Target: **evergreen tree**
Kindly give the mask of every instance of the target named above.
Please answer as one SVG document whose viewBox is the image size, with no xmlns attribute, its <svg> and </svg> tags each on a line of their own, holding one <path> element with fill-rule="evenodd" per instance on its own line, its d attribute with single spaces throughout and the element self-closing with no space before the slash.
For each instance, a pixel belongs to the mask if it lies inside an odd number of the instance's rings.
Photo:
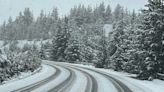
<svg viewBox="0 0 164 92">
<path fill-rule="evenodd" d="M 121 18 L 123 11 L 122 7 L 118 4 L 115 9 L 113 14 L 114 18 L 115 23 L 116 22 L 122 19 L 122 16 Z"/>
<path fill-rule="evenodd" d="M 105 35 L 105 31 L 103 28 L 100 38 L 100 49 L 98 50 L 100 50 L 98 55 L 99 55 L 100 60 L 96 65 L 96 66 L 101 68 L 106 67 L 107 67 L 107 63 L 108 65 L 107 60 L 107 55 L 108 57 L 107 50 L 107 41 L 105 40 L 107 40 Z"/>
<path fill-rule="evenodd" d="M 143 37 L 142 35 L 143 41 L 144 42 L 142 48 L 146 56 L 144 59 L 144 63 L 141 68 L 142 68 L 142 71 L 139 76 L 142 79 L 150 79 L 155 78 L 157 77 L 157 73 L 160 72 L 161 67 L 160 64 L 164 61 L 162 57 L 163 57 L 163 53 L 164 49 L 162 48 L 164 48 L 162 43 L 163 39 L 162 40 L 163 32 L 163 26 L 164 28 L 163 18 L 164 16 L 162 6 L 163 8 L 162 0 L 149 0 L 147 5 L 146 6 L 148 9 L 143 10 L 143 18 L 142 25 L 144 25 L 140 28 L 143 30 Z"/>
<path fill-rule="evenodd" d="M 52 21 L 54 22 L 58 20 L 59 19 L 58 14 L 58 9 L 56 8 L 54 8 L 51 14 Z"/>
<path fill-rule="evenodd" d="M 46 60 L 46 53 L 44 45 L 42 43 L 41 48 L 39 53 L 39 57 L 44 60 L 45 58 Z"/>
<path fill-rule="evenodd" d="M 126 45 L 124 42 L 124 36 L 125 32 L 124 32 L 126 25 L 125 21 L 124 20 L 123 16 L 122 15 L 122 19 L 115 24 L 114 25 L 114 30 L 113 28 L 114 32 L 112 33 L 113 37 L 110 43 L 110 45 L 114 45 L 112 47 L 114 46 L 116 49 L 114 53 L 113 54 L 110 59 L 112 64 L 114 65 L 114 70 L 118 71 L 122 71 L 123 69 L 123 65 L 125 61 L 124 56 L 123 56 L 125 51 Z"/>
<path fill-rule="evenodd" d="M 4 40 L 6 40 L 8 38 L 6 37 L 7 35 L 6 22 L 4 21 L 2 26 L 0 34 L 2 36 L 0 38 Z"/>
<path fill-rule="evenodd" d="M 27 27 L 30 26 L 30 25 L 33 21 L 34 17 L 33 19 L 33 15 L 29 8 L 25 8 L 24 13 L 23 20 L 25 24 Z"/>
<path fill-rule="evenodd" d="M 34 20 L 33 15 L 29 8 L 25 8 L 24 12 L 23 21 L 23 33 L 24 39 L 28 39 L 29 37 L 28 36 L 30 35 L 27 35 L 29 30 L 28 28 L 33 22 L 33 18 Z"/>
<path fill-rule="evenodd" d="M 137 16 L 134 9 L 131 16 L 131 24 L 134 24 L 136 22 L 136 18 Z"/>
<path fill-rule="evenodd" d="M 106 23 L 108 24 L 112 23 L 113 19 L 112 18 L 112 11 L 110 5 L 108 5 L 106 9 L 105 18 Z"/>
<path fill-rule="evenodd" d="M 57 60 L 61 61 L 65 61 L 65 55 L 66 57 L 65 52 L 65 51 L 68 45 L 69 35 L 70 37 L 68 26 L 68 20 L 66 17 L 64 20 L 64 24 L 62 25 L 64 25 L 63 29 L 61 25 L 63 24 L 59 24 L 58 25 L 58 30 L 56 35 L 54 39 L 53 40 L 52 56 L 52 59 L 56 61 Z"/>
<path fill-rule="evenodd" d="M 72 63 L 76 62 L 79 62 L 80 60 L 80 38 L 79 40 L 80 33 L 79 35 L 78 30 L 71 32 L 72 33 L 68 43 L 68 46 L 65 52 L 66 56 L 66 59 L 70 62 L 74 62 Z"/>
</svg>

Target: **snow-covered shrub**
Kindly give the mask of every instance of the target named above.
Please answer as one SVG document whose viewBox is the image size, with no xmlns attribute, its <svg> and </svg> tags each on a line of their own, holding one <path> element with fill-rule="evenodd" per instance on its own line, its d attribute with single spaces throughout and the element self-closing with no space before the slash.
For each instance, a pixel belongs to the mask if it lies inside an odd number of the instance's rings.
<svg viewBox="0 0 164 92">
<path fill-rule="evenodd" d="M 0 54 L 0 83 L 1 83 L 7 79 L 13 77 L 13 76 L 17 76 L 22 72 L 26 72 L 30 71 L 32 72 L 40 67 L 41 63 L 41 59 L 40 61 L 38 52 L 34 46 L 33 46 L 28 49 L 28 50 L 20 52 L 22 51 L 18 50 L 20 51 L 15 50 L 13 51 L 12 49 L 12 51 L 8 49 L 9 50 L 4 50 L 8 52 Z"/>
<path fill-rule="evenodd" d="M 51 53 L 51 49 L 52 45 L 51 47 L 52 44 L 50 42 L 46 42 L 46 43 L 41 44 L 41 48 L 39 50 L 39 57 L 42 59 L 46 60 L 50 59 Z"/>
<path fill-rule="evenodd" d="M 18 51 L 16 52 L 20 51 L 20 48 L 17 46 L 18 42 L 18 41 L 11 41 L 9 45 L 9 50 L 12 51 Z"/>
</svg>

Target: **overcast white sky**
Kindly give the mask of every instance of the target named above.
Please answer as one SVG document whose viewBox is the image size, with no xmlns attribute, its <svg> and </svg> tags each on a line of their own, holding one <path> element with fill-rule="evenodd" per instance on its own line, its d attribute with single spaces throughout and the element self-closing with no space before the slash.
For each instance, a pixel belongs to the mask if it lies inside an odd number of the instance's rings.
<svg viewBox="0 0 164 92">
<path fill-rule="evenodd" d="M 0 7 L 1 5 L 0 12 L 0 23 L 1 25 L 4 20 L 8 20 L 9 16 L 12 16 L 10 17 L 15 18 L 19 13 L 19 12 L 24 10 L 24 8 L 29 7 L 32 11 L 35 17 L 39 15 L 41 10 L 43 10 L 47 13 L 52 11 L 53 7 L 57 7 L 59 11 L 59 15 L 61 16 L 67 14 L 68 14 L 69 10 L 76 5 L 81 4 L 83 4 L 87 6 L 90 5 L 95 6 L 102 2 L 103 2 L 107 5 L 108 4 L 112 5 L 111 6 L 113 10 L 114 8 L 118 3 L 126 8 L 130 9 L 128 10 L 134 10 L 132 9 L 138 10 L 142 8 L 144 8 L 144 6 L 147 2 L 147 0 L 0 0 Z"/>
</svg>

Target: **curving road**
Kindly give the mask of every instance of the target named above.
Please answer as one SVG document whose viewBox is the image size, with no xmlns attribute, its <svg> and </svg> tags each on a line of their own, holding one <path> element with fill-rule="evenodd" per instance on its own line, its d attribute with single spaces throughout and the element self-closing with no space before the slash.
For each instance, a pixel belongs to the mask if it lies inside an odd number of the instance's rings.
<svg viewBox="0 0 164 92">
<path fill-rule="evenodd" d="M 35 83 L 24 87 L 13 91 L 14 92 L 133 92 L 130 88 L 120 81 L 109 74 L 108 74 L 104 72 L 92 69 L 69 64 L 67 63 L 63 63 L 48 61 L 44 61 L 43 63 L 52 67 L 56 70 L 52 75 L 47 78 Z"/>
</svg>

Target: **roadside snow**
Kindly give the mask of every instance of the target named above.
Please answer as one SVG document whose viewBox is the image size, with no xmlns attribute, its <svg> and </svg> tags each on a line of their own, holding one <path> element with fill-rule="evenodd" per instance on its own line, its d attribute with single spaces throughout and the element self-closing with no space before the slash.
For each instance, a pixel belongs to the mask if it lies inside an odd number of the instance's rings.
<svg viewBox="0 0 164 92">
<path fill-rule="evenodd" d="M 5 83 L 6 84 L 0 85 L 0 92 L 10 92 L 17 89 L 30 85 L 46 78 L 50 76 L 56 71 L 53 67 L 46 65 L 42 65 L 42 69 L 39 73 L 33 74 L 35 75 L 29 76 L 30 75 L 28 74 L 21 74 L 23 75 L 18 78 L 19 79 L 21 80 L 17 80 L 16 78 L 10 81 Z M 30 77 L 25 78 L 21 79 L 19 78 L 21 78 L 25 75 L 27 75 Z M 43 77 L 40 77 L 41 76 Z"/>
<path fill-rule="evenodd" d="M 17 42 L 17 46 L 20 48 L 23 48 L 26 44 L 31 45 L 29 46 L 35 45 L 39 48 L 40 48 L 42 44 L 46 44 L 47 42 L 51 43 L 52 41 L 52 39 L 49 39 L 45 40 L 34 40 L 30 41 L 26 40 L 17 40 L 18 44 Z M 0 40 L 0 49 L 8 48 L 10 43 L 11 42 L 7 42 L 5 46 L 4 43 L 4 41 L 2 40 Z"/>
<path fill-rule="evenodd" d="M 38 73 L 42 71 L 42 65 L 41 67 L 34 71 L 35 72 L 29 72 L 31 71 L 27 72 L 22 72 L 20 75 L 12 77 L 13 78 L 6 80 L 8 81 L 4 81 L 2 85 L 5 84 L 16 81 L 26 78 L 30 77 L 30 76 Z"/>
<path fill-rule="evenodd" d="M 139 80 L 128 77 L 131 76 L 130 74 L 121 72 L 117 72 L 109 69 L 97 69 L 100 70 L 103 72 L 105 72 L 111 75 L 124 83 L 129 87 L 132 89 L 133 89 L 134 92 L 163 92 L 164 88 L 164 81 L 156 79 L 152 81 L 143 80 Z"/>
</svg>

